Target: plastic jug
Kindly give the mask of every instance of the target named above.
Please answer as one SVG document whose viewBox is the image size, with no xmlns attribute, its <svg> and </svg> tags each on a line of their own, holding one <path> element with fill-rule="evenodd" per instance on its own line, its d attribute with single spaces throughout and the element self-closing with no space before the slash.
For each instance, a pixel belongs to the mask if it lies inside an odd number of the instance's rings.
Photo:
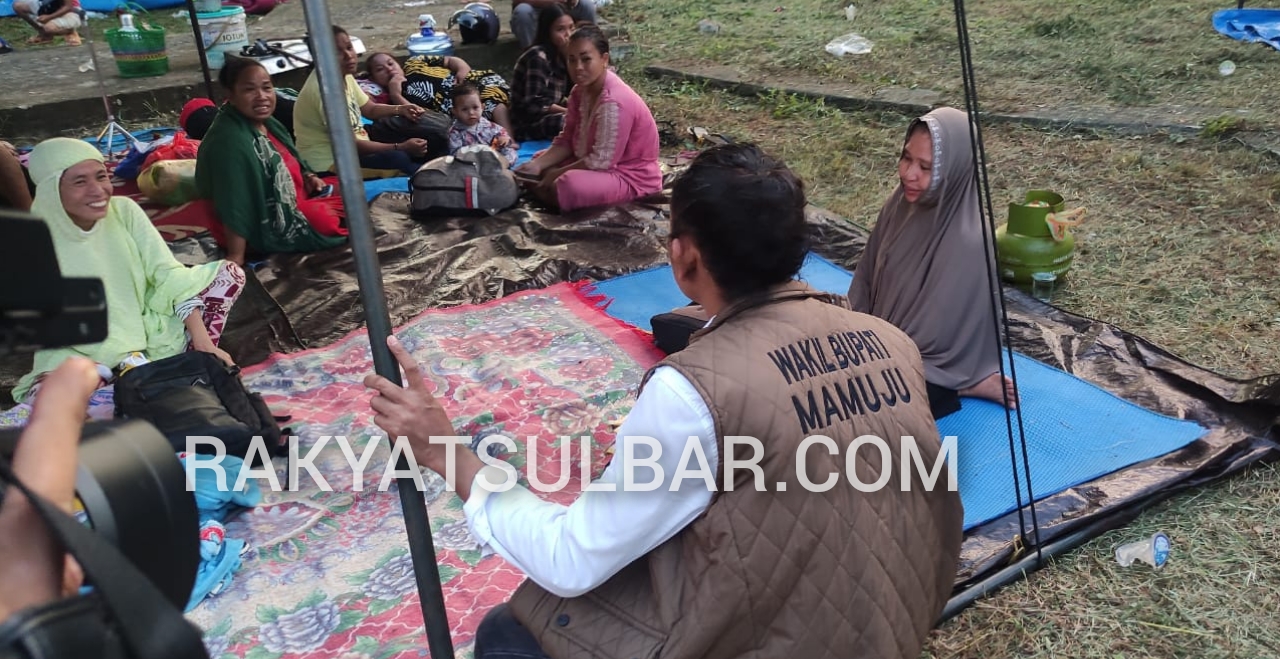
<svg viewBox="0 0 1280 659">
<path fill-rule="evenodd" d="M 431 14 L 424 14 L 419 17 L 419 31 L 410 35 L 406 40 L 406 47 L 412 55 L 422 55 L 445 56 L 452 55 L 454 50 L 452 39 L 447 32 L 435 30 L 436 21 Z"/>
</svg>

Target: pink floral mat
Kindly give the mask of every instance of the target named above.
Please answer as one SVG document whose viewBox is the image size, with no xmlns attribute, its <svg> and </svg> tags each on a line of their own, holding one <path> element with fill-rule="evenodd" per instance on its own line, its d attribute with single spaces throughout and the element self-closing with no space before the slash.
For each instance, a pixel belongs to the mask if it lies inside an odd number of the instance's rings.
<svg viewBox="0 0 1280 659">
<path fill-rule="evenodd" d="M 428 654 L 398 493 L 378 491 L 391 449 L 381 440 L 364 472 L 362 491 L 353 491 L 352 472 L 340 447 L 330 440 L 314 463 L 333 490 L 327 493 L 301 468 L 296 491 L 275 492 L 263 477 L 263 503 L 227 523 L 228 536 L 248 541 L 244 563 L 227 589 L 202 603 L 187 616 L 204 629 L 211 658 L 363 658 L 422 657 Z M 541 438 L 538 467 L 542 482 L 554 482 L 560 472 L 557 436 L 592 437 L 592 475 L 600 474 L 613 438 L 612 424 L 628 412 L 644 371 L 661 357 L 644 334 L 607 316 L 581 285 L 561 284 L 546 289 L 520 293 L 483 305 L 427 311 L 395 332 L 424 366 L 425 378 L 452 415 L 459 435 L 500 434 L 521 440 L 532 434 Z M 363 329 L 326 348 L 279 356 L 245 372 L 248 387 L 263 394 L 276 414 L 288 414 L 303 456 L 320 436 L 346 436 L 356 457 L 380 431 L 373 423 L 362 378 L 373 371 L 367 336 Z M 465 523 L 459 500 L 434 477 L 427 479 L 426 497 L 456 655 L 469 658 L 475 629 L 489 608 L 504 601 L 524 577 L 498 555 L 482 556 Z M 567 503 L 581 490 L 582 478 L 575 449 L 567 491 L 542 496 Z M 524 476 L 524 450 L 507 458 Z M 276 459 L 281 485 L 286 484 L 284 459 Z"/>
</svg>

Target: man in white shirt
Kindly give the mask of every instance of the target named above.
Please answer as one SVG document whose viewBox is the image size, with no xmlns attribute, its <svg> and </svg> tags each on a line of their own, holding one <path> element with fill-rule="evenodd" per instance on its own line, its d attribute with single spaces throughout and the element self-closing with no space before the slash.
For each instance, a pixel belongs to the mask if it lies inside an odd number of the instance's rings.
<svg viewBox="0 0 1280 659">
<path fill-rule="evenodd" d="M 675 281 L 712 319 L 688 345 L 652 370 L 617 435 L 615 456 L 602 475 L 569 506 L 547 502 L 520 486 L 498 491 L 509 472 L 440 440 L 455 434 L 448 414 L 426 387 L 419 365 L 393 336 L 387 342 L 406 374 L 403 389 L 376 375 L 366 377 L 376 424 L 393 437 L 407 437 L 417 463 L 445 476 L 461 498 L 472 534 L 530 577 L 506 604 L 493 609 L 476 632 L 475 659 L 689 657 L 834 659 L 845 656 L 915 659 L 951 589 L 960 547 L 963 512 L 956 492 L 938 492 L 908 474 L 873 492 L 858 487 L 903 461 L 907 436 L 926 464 L 937 464 L 942 448 L 929 407 L 919 351 L 906 335 L 885 321 L 836 306 L 834 298 L 794 280 L 809 250 L 803 184 L 782 164 L 750 145 L 730 145 L 703 151 L 673 188 L 669 255 Z M 846 458 L 869 434 L 888 440 L 882 459 L 860 462 Z M 641 463 L 654 455 L 647 439 L 656 440 L 661 478 L 657 489 L 638 490 L 658 472 Z M 752 448 L 737 444 L 740 438 L 758 438 L 752 470 Z M 813 447 L 812 435 L 821 435 L 825 447 Z"/>
</svg>

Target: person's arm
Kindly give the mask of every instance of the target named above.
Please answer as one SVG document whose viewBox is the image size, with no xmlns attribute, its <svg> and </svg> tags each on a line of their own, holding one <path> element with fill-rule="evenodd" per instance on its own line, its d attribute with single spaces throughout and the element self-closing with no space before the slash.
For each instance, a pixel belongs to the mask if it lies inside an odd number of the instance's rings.
<svg viewBox="0 0 1280 659">
<path fill-rule="evenodd" d="M 595 133 L 590 152 L 585 156 L 543 174 L 544 181 L 553 182 L 568 171 L 579 169 L 598 171 L 608 171 L 615 166 L 624 151 L 634 117 L 621 111 L 617 103 L 600 103 L 592 119 L 595 123 Z"/>
<path fill-rule="evenodd" d="M 497 467 L 485 464 L 470 450 L 454 451 L 454 468 L 450 474 L 443 444 L 430 444 L 429 437 L 448 437 L 455 433 L 444 410 L 425 388 L 419 366 L 394 339 L 388 343 L 404 370 L 409 389 L 398 388 L 378 376 L 369 376 L 364 383 L 378 391 L 371 402 L 377 424 L 391 436 L 408 436 L 418 463 L 444 475 L 462 499 L 472 533 L 482 545 L 495 550 L 547 590 L 568 598 L 591 590 L 680 531 L 704 512 L 712 497 L 713 490 L 703 478 L 686 478 L 675 491 L 670 491 L 675 473 L 684 465 L 694 472 L 701 468 L 696 456 L 682 462 L 688 441 L 695 441 L 705 458 L 711 481 L 718 484 L 719 462 L 714 423 L 707 407 L 690 383 L 673 369 L 661 368 L 650 379 L 617 434 L 615 456 L 594 487 L 614 486 L 615 491 L 586 490 L 569 507 L 549 502 L 518 485 L 505 492 L 492 492 L 485 486 L 499 486 L 507 475 Z M 659 480 L 645 461 L 653 455 L 639 438 L 652 438 L 662 447 L 656 461 L 663 471 Z M 622 491 L 628 471 L 637 485 L 661 480 L 652 491 Z M 628 446 L 634 444 L 637 464 L 627 465 Z"/>
<path fill-rule="evenodd" d="M 240 266 L 245 264 L 247 248 L 247 240 L 232 229 L 224 225 L 223 227 L 226 244 L 226 258 Z"/>
<path fill-rule="evenodd" d="M 96 365 L 89 359 L 72 356 L 45 378 L 26 427 L 20 437 L 11 461 L 12 471 L 32 492 L 69 512 L 74 498 L 78 447 L 90 397 L 100 382 Z M 79 568 L 66 558 L 65 550 L 25 496 L 10 486 L 0 501 L 0 566 L 0 623 L 21 610 L 51 602 L 60 596 L 69 596 L 79 587 L 78 578 L 69 583 L 65 571 L 67 567 Z"/>
<path fill-rule="evenodd" d="M 512 5 L 513 9 L 521 4 L 527 4 L 539 10 L 558 4 L 566 7 L 570 6 L 567 0 L 513 0 Z"/>
<path fill-rule="evenodd" d="M 446 56 L 444 59 L 444 66 L 450 70 L 454 75 L 455 80 L 457 84 L 461 84 L 466 81 L 472 69 L 467 62 L 461 58 L 454 56 Z"/>
<path fill-rule="evenodd" d="M 39 16 L 38 19 L 41 23 L 47 23 L 73 12 L 77 6 L 71 2 L 64 2 L 60 8 L 49 14 L 43 16 Z"/>
<path fill-rule="evenodd" d="M 538 177 L 545 181 L 554 181 L 553 177 L 548 179 L 549 170 L 566 159 L 574 155 L 573 140 L 577 130 L 579 118 L 577 107 L 576 98 L 571 96 L 570 102 L 570 108 L 566 115 L 564 126 L 559 134 L 553 139 L 550 147 L 538 157 L 518 167 L 516 171 L 525 172 Z"/>
<path fill-rule="evenodd" d="M 562 113 L 567 110 L 558 104 L 561 99 L 555 97 L 551 83 L 553 68 L 545 50 L 539 49 L 522 57 L 513 76 L 513 100 L 519 105 L 513 109 L 527 116 L 535 116 L 545 113 Z"/>
<path fill-rule="evenodd" d="M 113 197 L 110 202 L 112 209 L 126 227 L 137 248 L 139 261 L 133 266 L 143 268 L 147 280 L 153 288 L 159 288 L 172 274 L 185 272 L 189 269 L 176 259 L 161 235 L 141 208 L 136 202 L 126 197 Z M 180 300 L 154 300 L 148 300 L 148 305 L 156 312 L 173 312 Z"/>
<path fill-rule="evenodd" d="M 490 492 L 478 481 L 471 486 L 464 508 L 472 534 L 483 547 L 490 547 L 547 590 L 562 597 L 575 597 L 598 587 L 624 567 L 658 547 L 698 517 L 709 505 L 713 492 L 704 479 L 684 479 L 674 493 L 670 489 L 675 475 L 683 466 L 696 471 L 700 466 L 692 456 L 682 464 L 687 441 L 698 441 L 714 483 L 719 463 L 713 419 L 701 398 L 686 379 L 672 368 L 658 368 L 617 433 L 614 458 L 592 487 L 616 487 L 616 491 L 584 491 L 569 507 L 543 500 L 519 485 L 505 492 Z M 656 461 L 662 470 L 660 485 L 652 491 L 623 491 L 629 471 L 635 485 L 657 480 L 653 469 L 641 461 L 651 456 L 651 449 L 636 438 L 654 438 L 662 448 Z M 628 444 L 634 444 L 635 465 L 626 463 Z"/>
<path fill-rule="evenodd" d="M 355 81 L 353 77 L 348 76 L 347 89 L 348 96 L 360 110 L 362 116 L 372 121 L 377 121 L 381 119 L 396 117 L 404 117 L 415 121 L 422 115 L 423 109 L 412 104 L 400 105 L 391 105 L 374 102 Z"/>
<path fill-rule="evenodd" d="M 855 267 L 852 280 L 847 295 L 847 307 L 855 312 L 870 313 L 871 309 L 871 294 L 875 271 L 875 265 L 883 238 L 883 229 L 887 223 L 888 211 L 887 205 L 881 209 L 879 216 Z"/>
<path fill-rule="evenodd" d="M 304 190 L 308 195 L 313 194 L 324 188 L 326 184 L 320 176 L 296 153 L 294 158 L 298 160 L 303 176 Z M 228 232 L 228 243 L 231 244 L 231 232 Z M 244 265 L 240 261 L 237 265 Z"/>
<path fill-rule="evenodd" d="M 632 113 L 622 112 L 618 103 L 608 102 L 599 105 L 593 118 L 595 125 L 595 132 L 591 150 L 581 160 L 583 168 L 598 171 L 607 171 L 615 167 L 625 152 L 635 118 Z"/>
<path fill-rule="evenodd" d="M 405 77 L 394 77 L 388 84 L 386 91 L 388 100 L 394 105 L 416 105 L 406 98 L 403 93 L 403 88 L 406 81 Z"/>
<path fill-rule="evenodd" d="M 544 169 L 549 166 L 562 161 L 574 154 L 569 146 L 554 144 L 549 148 L 540 156 L 532 162 L 537 162 L 540 167 Z"/>
<path fill-rule="evenodd" d="M 373 102 L 355 81 L 353 77 L 348 76 L 348 92 L 364 117 L 372 121 L 394 117 L 404 117 L 415 122 L 423 115 L 424 109 L 413 104 L 389 105 Z M 387 144 L 359 138 L 356 142 L 358 156 L 362 156 L 391 151 L 405 151 L 420 157 L 426 153 L 428 146 L 425 140 L 413 139 L 398 143 Z"/>
<path fill-rule="evenodd" d="M 202 301 L 196 300 L 196 304 L 190 306 L 190 310 L 185 312 L 184 325 L 190 337 L 192 350 L 210 353 L 218 357 L 229 366 L 234 365 L 234 361 L 230 355 L 216 346 L 209 335 L 203 321 L 203 315 L 200 311 L 203 307 Z"/>
<path fill-rule="evenodd" d="M 361 106 L 361 114 L 366 118 L 373 121 L 377 121 L 381 119 L 396 117 L 402 117 L 416 120 L 422 113 L 422 108 L 412 104 L 389 105 L 370 101 Z"/>
<path fill-rule="evenodd" d="M 7 143 L 0 143 L 0 195 L 17 209 L 25 212 L 30 210 L 32 203 L 32 199 L 20 161 Z"/>
<path fill-rule="evenodd" d="M 192 347 L 205 352 L 214 352 L 229 362 L 231 358 L 214 347 L 203 324 L 203 301 L 197 295 L 216 275 L 217 263 L 211 263 L 189 268 L 177 260 L 159 232 L 136 202 L 126 198 L 115 198 L 111 202 L 125 224 L 138 250 L 139 263 L 132 267 L 143 267 L 149 286 L 145 303 L 153 312 L 173 314 L 184 323 L 192 342 Z"/>
<path fill-rule="evenodd" d="M 383 143 L 370 140 L 356 140 L 357 153 L 362 156 L 392 151 L 404 151 L 413 156 L 420 156 L 426 153 L 428 146 L 425 140 L 418 138 L 414 138 L 397 143 Z"/>
</svg>

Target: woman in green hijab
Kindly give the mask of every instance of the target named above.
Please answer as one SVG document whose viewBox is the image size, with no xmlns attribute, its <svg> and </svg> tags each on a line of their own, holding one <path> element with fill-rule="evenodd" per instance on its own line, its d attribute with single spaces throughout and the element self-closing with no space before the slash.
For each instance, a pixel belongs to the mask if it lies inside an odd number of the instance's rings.
<svg viewBox="0 0 1280 659">
<path fill-rule="evenodd" d="M 347 234 L 341 197 L 334 187 L 318 176 L 299 156 L 295 145 L 284 126 L 272 117 L 277 97 L 269 73 L 255 60 L 229 56 L 219 75 L 219 82 L 228 92 L 228 101 L 223 104 L 199 147 L 195 179 L 201 197 L 210 200 L 225 231 L 224 243 L 228 259 L 243 266 L 248 250 L 258 253 L 307 252 L 327 249 L 345 243 Z"/>
<path fill-rule="evenodd" d="M 178 262 L 144 211 L 131 198 L 112 196 L 113 185 L 100 152 L 84 140 L 56 138 L 38 144 L 29 157 L 29 171 L 37 187 L 31 212 L 48 224 L 62 276 L 101 279 L 105 290 L 109 332 L 104 342 L 36 352 L 33 370 L 20 379 L 12 394 L 17 403 L 33 401 L 42 378 L 71 356 L 84 356 L 97 363 L 103 387 L 128 368 L 193 349 L 216 354 L 230 365 L 232 359 L 217 346 L 228 311 L 243 289 L 245 276 L 240 267 L 225 260 L 189 268 Z"/>
</svg>

